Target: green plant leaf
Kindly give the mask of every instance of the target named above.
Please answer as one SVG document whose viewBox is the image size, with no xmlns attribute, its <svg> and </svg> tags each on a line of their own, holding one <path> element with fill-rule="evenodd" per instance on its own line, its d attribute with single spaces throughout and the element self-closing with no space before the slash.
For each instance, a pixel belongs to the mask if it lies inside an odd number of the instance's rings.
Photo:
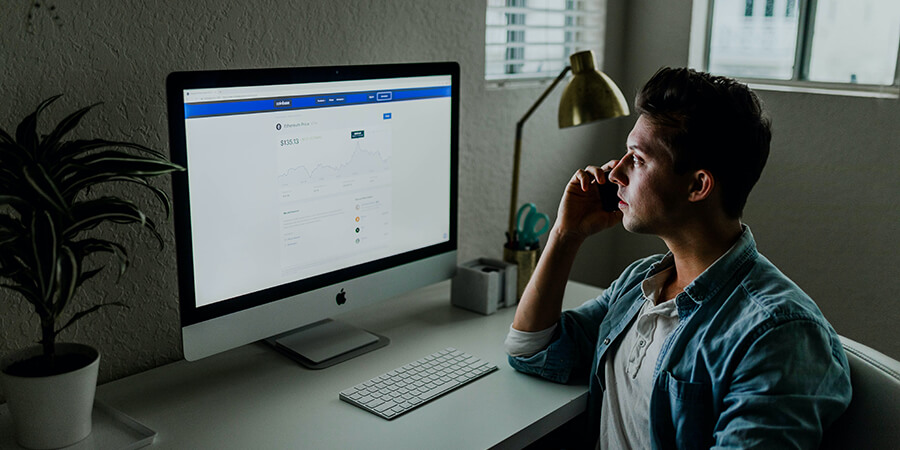
<svg viewBox="0 0 900 450">
<path fill-rule="evenodd" d="M 92 109 L 101 103 L 99 102 L 92 105 L 85 107 L 70 114 L 60 121 L 51 133 L 45 137 L 43 141 L 40 143 L 41 153 L 47 155 L 55 148 L 63 136 L 75 128 L 84 116 Z"/>
<path fill-rule="evenodd" d="M 114 254 L 119 259 L 119 270 L 117 276 L 117 282 L 130 264 L 127 249 L 118 243 L 102 239 L 92 238 L 88 238 L 77 241 L 71 243 L 72 249 L 76 254 L 81 256 L 82 260 L 87 257 L 99 252 L 106 252 Z M 96 274 L 92 274 L 79 282 L 82 282 Z"/>
<path fill-rule="evenodd" d="M 38 195 L 58 212 L 62 214 L 67 214 L 67 202 L 58 188 L 55 181 L 49 176 L 42 166 L 38 165 L 28 165 L 23 168 L 25 178 L 30 186 Z"/>
<path fill-rule="evenodd" d="M 22 147 L 13 141 L 8 142 L 0 140 L 0 162 L 6 165 L 14 164 L 14 165 L 19 166 L 29 161 L 33 160 L 32 156 Z M 6 135 L 3 139 L 8 138 L 8 135 Z"/>
<path fill-rule="evenodd" d="M 0 194 L 0 205 L 4 205 L 21 206 L 19 207 L 29 204 L 26 200 L 19 196 L 15 195 L 6 195 Z"/>
<path fill-rule="evenodd" d="M 179 166 L 167 161 L 150 159 L 129 155 L 119 152 L 103 152 L 81 159 L 77 163 L 67 164 L 60 168 L 60 177 L 65 180 L 65 186 L 60 190 L 68 195 L 94 185 L 107 182 L 119 177 L 151 178 L 177 171 L 184 170 Z"/>
<path fill-rule="evenodd" d="M 149 177 L 163 175 L 174 171 L 181 170 L 180 166 L 162 159 L 151 158 L 131 155 L 118 151 L 105 151 L 80 158 L 73 162 L 88 170 L 98 173 L 111 173 L 128 176 L 142 176 Z"/>
<path fill-rule="evenodd" d="M 29 215 L 36 205 L 42 202 L 37 198 L 38 194 L 33 190 L 20 172 L 16 174 L 0 166 L 0 190 L 6 198 L 0 201 L 0 205 L 7 205 L 12 207 L 18 214 L 21 217 Z M 14 198 L 17 197 L 22 200 Z M 15 165 L 15 163 L 10 164 Z"/>
<path fill-rule="evenodd" d="M 8 229 L 0 228 L 0 248 L 6 250 L 6 246 L 13 243 L 19 239 L 20 239 L 20 234 L 14 232 Z"/>
<path fill-rule="evenodd" d="M 76 288 L 80 288 L 82 284 L 92 278 L 98 274 L 103 270 L 103 266 L 98 268 L 85 271 L 82 272 L 79 277 Z"/>
<path fill-rule="evenodd" d="M 3 261 L 0 265 L 0 278 L 11 279 L 16 276 L 16 274 L 20 272 L 21 268 L 16 265 L 12 264 L 8 264 L 7 265 L 8 261 Z"/>
<path fill-rule="evenodd" d="M 0 284 L 0 288 L 6 288 L 17 292 L 24 297 L 24 299 L 34 306 L 39 315 L 49 315 L 49 311 L 46 311 L 43 302 L 42 302 L 38 293 L 22 285 L 16 284 L 2 283 L 4 284 Z M 39 311 L 39 309 L 43 309 L 43 311 Z"/>
<path fill-rule="evenodd" d="M 171 211 L 171 200 L 169 196 L 165 191 L 150 184 L 146 179 L 138 177 L 114 177 L 110 178 L 109 182 L 115 182 L 119 181 L 124 182 L 130 182 L 139 184 L 150 190 L 156 197 L 164 208 L 166 221 L 170 217 Z"/>
<path fill-rule="evenodd" d="M 36 266 L 34 268 L 37 274 L 38 287 L 45 302 L 51 302 L 52 288 L 51 284 L 55 277 L 57 254 L 57 238 L 54 221 L 49 212 L 43 211 L 33 216 L 30 229 L 33 254 Z"/>
<path fill-rule="evenodd" d="M 45 303 L 34 276 L 34 271 L 29 268 L 20 257 L 3 255 L 2 257 L 7 260 L 4 264 L 2 277 L 13 282 L 0 285 L 19 292 L 34 308 L 36 313 L 41 317 L 50 317 L 51 314 Z M 15 262 L 9 265 L 8 261 L 15 261 Z"/>
<path fill-rule="evenodd" d="M 60 161 L 65 162 L 74 157 L 96 150 L 104 148 L 126 148 L 135 150 L 149 155 L 160 160 L 167 160 L 166 156 L 160 152 L 139 144 L 128 142 L 107 140 L 103 139 L 92 139 L 88 140 L 75 140 L 62 143 L 56 155 Z"/>
<path fill-rule="evenodd" d="M 11 261 L 15 262 L 11 264 L 4 263 L 4 267 L 18 267 L 20 272 L 25 272 L 29 275 L 28 279 L 32 281 L 32 285 L 36 288 L 38 288 L 37 280 L 32 276 L 34 269 L 33 265 L 29 264 L 21 257 L 17 254 L 11 256 Z M 25 280 L 18 280 L 21 284 L 25 285 Z M 31 246 L 29 241 L 29 245 L 26 246 L 29 251 Z M 22 252 L 23 255 L 27 253 Z"/>
<path fill-rule="evenodd" d="M 81 240 L 71 242 L 72 250 L 84 257 L 89 256 L 97 252 L 104 252 L 125 255 L 127 259 L 127 251 L 124 246 L 115 242 L 103 239 L 95 238 L 86 238 Z"/>
<path fill-rule="evenodd" d="M 4 186 L 6 194 L 10 193 L 9 189 L 13 189 L 13 186 L 23 184 L 23 176 L 18 172 L 14 172 L 9 168 L 14 167 L 22 167 L 22 165 L 15 161 L 4 161 L 2 166 L 0 164 L 0 185 Z"/>
<path fill-rule="evenodd" d="M 74 203 L 71 210 L 73 222 L 63 231 L 65 236 L 72 239 L 80 232 L 91 229 L 105 221 L 116 219 L 129 223 L 138 222 L 143 225 L 147 217 L 133 202 L 110 196 L 105 196 L 98 198 Z"/>
<path fill-rule="evenodd" d="M 0 128 L 0 143 L 0 147 L 2 147 L 8 145 L 16 145 L 14 140 L 11 135 L 4 130 L 5 129 Z"/>
<path fill-rule="evenodd" d="M 61 166 L 56 176 L 64 180 L 59 189 L 66 198 L 73 198 L 78 192 L 99 184 L 114 181 L 128 181 L 135 182 L 139 179 L 145 179 L 183 170 L 182 166 L 163 160 L 131 155 L 118 151 L 106 151 L 83 157 Z M 150 187 L 146 182 L 139 182 L 145 186 Z"/>
<path fill-rule="evenodd" d="M 16 130 L 16 142 L 27 151 L 32 152 L 33 158 L 39 157 L 37 153 L 39 140 L 36 129 L 38 116 L 44 109 L 59 98 L 63 94 L 58 94 L 47 99 L 40 103 L 34 112 L 21 121 Z"/>
<path fill-rule="evenodd" d="M 7 214 L 0 214 L 0 229 L 5 229 L 13 231 L 21 234 L 25 232 L 25 226 L 22 220 L 13 217 Z"/>
<path fill-rule="evenodd" d="M 79 259 L 70 248 L 62 244 L 56 263 L 55 278 L 54 287 L 56 298 L 53 304 L 53 311 L 54 317 L 59 317 L 74 296 L 75 291 L 81 267 Z"/>
<path fill-rule="evenodd" d="M 139 223 L 150 231 L 160 244 L 160 248 L 164 248 L 164 241 L 162 237 L 156 230 L 155 223 L 150 219 L 132 202 L 113 197 L 103 197 L 78 203 L 73 205 L 72 212 L 73 222 L 64 230 L 64 236 L 70 239 L 82 231 L 91 229 L 106 221 L 122 224 Z"/>
<path fill-rule="evenodd" d="M 92 306 L 92 307 L 74 314 L 70 320 L 62 327 L 55 331 L 54 336 L 58 335 L 61 332 L 73 324 L 78 320 L 89 314 L 93 313 L 103 307 L 110 306 L 114 306 L 127 307 L 127 305 L 121 302 L 106 302 L 108 303 L 103 303 Z"/>
<path fill-rule="evenodd" d="M 32 254 L 32 244 L 28 234 L 31 221 L 30 215 L 28 219 L 28 226 L 24 225 L 22 218 L 0 213 L 0 277 L 8 278 L 12 278 L 18 273 L 22 271 L 29 271 L 30 268 L 21 257 Z"/>
</svg>

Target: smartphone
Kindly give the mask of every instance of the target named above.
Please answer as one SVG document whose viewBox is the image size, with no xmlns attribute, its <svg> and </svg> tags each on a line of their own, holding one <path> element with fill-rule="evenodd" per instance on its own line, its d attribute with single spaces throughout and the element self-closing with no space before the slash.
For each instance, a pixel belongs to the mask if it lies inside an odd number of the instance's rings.
<svg viewBox="0 0 900 450">
<path fill-rule="evenodd" d="M 611 212 L 618 211 L 619 199 L 617 193 L 618 189 L 618 185 L 609 180 L 609 171 L 605 171 L 603 175 L 605 179 L 605 183 L 599 185 L 602 207 L 604 211 Z"/>
</svg>

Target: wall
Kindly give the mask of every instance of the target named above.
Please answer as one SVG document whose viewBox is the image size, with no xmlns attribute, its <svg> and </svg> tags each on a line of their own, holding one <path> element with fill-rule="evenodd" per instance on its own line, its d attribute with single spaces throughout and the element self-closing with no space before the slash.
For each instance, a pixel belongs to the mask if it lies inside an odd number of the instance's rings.
<svg viewBox="0 0 900 450">
<path fill-rule="evenodd" d="M 342 0 L 275 1 L 197 1 L 121 2 L 94 0 L 74 3 L 47 2 L 33 14 L 33 34 L 25 27 L 30 1 L 0 2 L 0 127 L 10 130 L 43 99 L 57 93 L 67 94 L 49 109 L 44 126 L 79 107 L 100 101 L 104 102 L 86 118 L 76 136 L 132 140 L 159 149 L 167 150 L 164 80 L 169 71 L 183 70 L 455 60 L 462 66 L 459 227 L 461 262 L 479 256 L 500 257 L 506 226 L 515 122 L 544 89 L 538 86 L 489 91 L 483 81 L 484 1 L 405 0 L 370 2 Z M 107 308 L 87 317 L 60 337 L 65 341 L 78 341 L 96 346 L 102 353 L 100 381 L 106 381 L 181 359 L 173 233 L 170 221 L 160 227 L 169 245 L 160 253 L 148 243 L 148 235 L 137 230 L 106 228 L 103 235 L 123 240 L 131 250 L 132 266 L 118 285 L 110 272 L 83 291 L 76 307 L 83 308 L 98 302 L 124 300 L 129 308 Z M 589 162 L 595 136 L 614 134 L 616 124 L 562 131 L 555 128 L 556 91 L 527 123 L 520 199 L 536 202 L 542 211 L 554 212 L 562 189 L 575 169 Z M 0 356 L 38 340 L 38 322 L 24 301 L 0 290 Z M 46 8 L 55 4 L 59 19 L 54 21 Z M 168 178 L 158 180 L 158 185 L 169 190 Z"/>
<path fill-rule="evenodd" d="M 900 227 L 900 144 L 900 100 L 891 100 L 757 90 L 773 119 L 773 139 L 769 161 L 745 208 L 744 222 L 751 226 L 761 252 L 812 296 L 839 333 L 870 346 L 894 358 L 900 359 L 900 334 L 896 325 L 900 318 L 893 293 L 900 291 L 900 257 L 897 233 Z M 613 0 L 626 5 L 624 43 L 626 70 L 623 87 L 629 97 L 662 65 L 683 66 L 687 64 L 692 0 Z M 614 265 L 620 269 L 633 260 L 650 253 L 666 250 L 658 239 L 618 232 L 614 241 Z M 597 274 L 585 279 L 601 286 L 616 274 Z M 625 121 L 619 136 L 622 143 L 635 118 Z"/>
</svg>

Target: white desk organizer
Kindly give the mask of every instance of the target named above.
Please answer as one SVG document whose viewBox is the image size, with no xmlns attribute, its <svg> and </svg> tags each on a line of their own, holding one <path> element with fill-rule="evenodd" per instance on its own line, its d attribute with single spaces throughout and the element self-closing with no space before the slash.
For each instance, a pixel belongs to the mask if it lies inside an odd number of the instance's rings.
<svg viewBox="0 0 900 450">
<path fill-rule="evenodd" d="M 516 295 L 517 277 L 517 265 L 497 260 L 484 258 L 480 258 L 460 264 L 457 268 L 457 272 L 452 281 L 451 290 L 451 301 L 452 305 L 486 315 L 494 314 L 498 309 L 516 305 L 518 300 Z"/>
</svg>

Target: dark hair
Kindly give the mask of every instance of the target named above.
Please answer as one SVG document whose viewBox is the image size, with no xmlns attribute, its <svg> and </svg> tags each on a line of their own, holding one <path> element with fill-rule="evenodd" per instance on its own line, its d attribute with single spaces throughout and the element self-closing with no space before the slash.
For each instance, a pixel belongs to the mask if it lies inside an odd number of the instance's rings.
<svg viewBox="0 0 900 450">
<path fill-rule="evenodd" d="M 635 109 L 646 118 L 657 133 L 662 145 L 671 153 L 676 173 L 682 174 L 691 170 L 705 169 L 711 171 L 722 191 L 724 212 L 734 218 L 739 218 L 752 188 L 758 180 L 767 160 L 771 138 L 770 120 L 766 117 L 759 99 L 746 85 L 729 78 L 682 68 L 661 68 L 645 85 L 635 98 Z"/>
</svg>

